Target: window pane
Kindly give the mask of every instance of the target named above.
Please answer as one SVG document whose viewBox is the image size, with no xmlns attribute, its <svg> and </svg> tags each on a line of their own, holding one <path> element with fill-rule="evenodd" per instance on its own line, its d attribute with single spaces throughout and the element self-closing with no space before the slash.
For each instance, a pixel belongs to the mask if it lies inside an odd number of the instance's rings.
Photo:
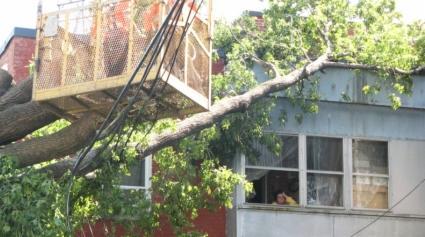
<svg viewBox="0 0 425 237">
<path fill-rule="evenodd" d="M 353 171 L 357 173 L 363 173 L 367 174 L 371 173 L 376 174 L 388 174 L 388 146 L 387 142 L 377 141 L 353 140 Z"/>
<path fill-rule="evenodd" d="M 121 185 L 128 186 L 140 186 L 144 187 L 145 185 L 145 161 L 143 158 L 143 160 L 136 162 L 130 169 L 130 176 L 124 175 L 122 177 L 122 181 Z"/>
<path fill-rule="evenodd" d="M 342 206 L 343 204 L 342 182 L 343 178 L 342 175 L 313 174 L 309 173 L 311 174 L 307 174 L 307 205 L 326 206 Z"/>
<path fill-rule="evenodd" d="M 388 179 L 386 178 L 375 177 L 355 176 L 353 179 L 353 203 L 355 208 L 371 208 L 384 209 L 388 208 Z"/>
<path fill-rule="evenodd" d="M 258 179 L 249 179 L 253 182 L 254 188 L 254 193 L 249 195 L 246 200 L 250 203 L 265 203 L 269 204 L 276 203 L 276 197 L 278 193 L 284 192 L 286 196 L 290 197 L 287 201 L 280 204 L 285 205 L 297 205 L 299 198 L 299 177 L 298 172 L 282 171 L 268 170 L 250 169 L 246 169 L 246 174 L 248 178 L 254 176 Z"/>
<path fill-rule="evenodd" d="M 280 136 L 283 144 L 281 152 L 279 156 L 274 155 L 266 146 L 255 142 L 254 148 L 258 150 L 262 154 L 255 160 L 247 160 L 247 165 L 258 166 L 275 167 L 298 168 L 298 136 Z"/>
<path fill-rule="evenodd" d="M 312 137 L 307 137 L 307 166 L 308 170 L 336 171 L 343 171 L 342 148 L 342 139 L 338 138 Z"/>
</svg>

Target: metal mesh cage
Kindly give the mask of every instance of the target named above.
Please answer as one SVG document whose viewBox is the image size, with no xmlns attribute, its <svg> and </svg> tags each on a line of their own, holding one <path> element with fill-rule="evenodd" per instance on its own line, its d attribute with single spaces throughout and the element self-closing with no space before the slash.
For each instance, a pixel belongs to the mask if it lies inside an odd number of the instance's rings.
<svg viewBox="0 0 425 237">
<path fill-rule="evenodd" d="M 105 102 L 100 98 L 96 102 L 96 92 L 117 88 L 126 84 L 128 79 L 145 53 L 149 44 L 158 30 L 167 12 L 174 1 L 170 0 L 166 3 L 158 0 L 97 0 L 86 6 L 68 9 L 39 16 L 36 58 L 37 57 L 38 67 L 34 83 L 33 99 L 40 101 L 51 100 L 69 96 L 85 98 L 89 98 L 87 108 Z M 207 22 L 198 15 L 193 19 L 193 24 L 187 32 L 186 36 L 177 52 L 178 44 L 183 33 L 183 25 L 187 20 L 188 6 L 185 6 L 167 55 L 162 53 L 158 59 L 165 58 L 162 70 L 169 71 L 178 84 L 170 82 L 170 86 L 186 97 L 199 104 L 198 98 L 205 98 L 209 103 L 200 105 L 206 109 L 209 105 L 210 43 L 210 27 Z M 76 106 L 74 102 L 60 102 L 61 109 L 67 111 L 67 103 L 72 107 Z M 177 56 L 174 66 L 170 68 L 175 51 Z M 148 80 L 154 79 L 154 75 L 149 75 Z M 80 97 L 88 93 L 93 93 L 93 95 Z M 159 70 L 155 66 L 152 71 Z"/>
</svg>

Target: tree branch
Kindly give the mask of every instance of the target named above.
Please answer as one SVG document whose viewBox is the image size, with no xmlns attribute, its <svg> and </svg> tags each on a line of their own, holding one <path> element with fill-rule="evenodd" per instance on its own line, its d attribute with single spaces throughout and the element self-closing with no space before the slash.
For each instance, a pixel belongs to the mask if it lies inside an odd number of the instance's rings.
<svg viewBox="0 0 425 237">
<path fill-rule="evenodd" d="M 388 70 L 396 74 L 409 76 L 414 75 L 424 75 L 425 73 L 425 66 L 418 67 L 414 69 L 410 70 L 404 70 L 396 68 L 385 68 L 378 66 L 373 65 L 357 64 L 353 63 L 335 62 L 327 61 L 329 62 L 325 62 L 325 66 L 328 67 L 340 68 L 349 69 L 372 70 L 370 71 Z"/>
<path fill-rule="evenodd" d="M 324 67 L 328 59 L 328 54 L 323 55 L 313 62 L 301 69 L 298 69 L 285 76 L 276 75 L 275 79 L 269 80 L 256 86 L 256 87 L 241 95 L 223 99 L 212 106 L 209 112 L 200 113 L 193 116 L 178 123 L 175 131 L 165 133 L 152 137 L 146 148 L 139 147 L 138 150 L 141 156 L 144 157 L 172 144 L 180 139 L 195 133 L 210 126 L 221 119 L 228 114 L 242 111 L 247 109 L 252 104 L 268 94 L 280 91 L 313 74 Z"/>
<path fill-rule="evenodd" d="M 260 84 L 242 95 L 222 99 L 211 107 L 210 111 L 197 114 L 178 123 L 176 130 L 153 136 L 146 147 L 142 147 L 138 146 L 137 148 L 141 157 L 145 157 L 165 147 L 169 146 L 183 138 L 196 133 L 220 120 L 226 115 L 246 110 L 249 106 L 268 94 L 280 91 L 290 86 L 324 68 L 328 59 L 327 54 L 320 57 L 313 62 L 301 69 L 295 70 L 286 76 L 276 75 L 275 79 L 269 80 Z M 57 176 L 64 173 L 72 168 L 75 158 L 60 161 L 46 169 L 51 171 Z M 102 160 L 97 156 L 88 156 L 83 160 L 87 164 L 80 169 L 80 175 L 83 175 L 96 169 L 101 164 Z M 272 68 L 276 68 L 273 64 Z M 99 151 L 92 151 L 95 153 Z"/>
<path fill-rule="evenodd" d="M 67 156 L 76 152 L 85 146 L 95 133 L 100 120 L 100 117 L 94 113 L 88 113 L 80 119 L 76 121 L 76 122 L 54 134 L 38 138 L 31 139 L 23 142 L 7 145 L 0 148 L 0 156 L 9 156 L 17 162 L 18 167 L 24 167 Z"/>
<path fill-rule="evenodd" d="M 330 28 L 332 25 L 332 23 L 331 22 L 327 22 L 324 26 L 324 29 L 318 29 L 320 34 L 325 42 L 327 46 L 326 53 L 330 56 L 334 49 L 333 43 L 332 42 L 329 37 Z"/>
<path fill-rule="evenodd" d="M 28 102 L 28 103 L 16 105 L 4 111 L 0 111 L 0 146 L 20 139 L 24 137 L 34 131 L 40 128 L 53 122 L 59 118 L 51 113 L 45 110 L 36 102 Z"/>
<path fill-rule="evenodd" d="M 32 77 L 28 79 L 23 81 L 16 86 L 10 89 L 1 97 L 0 98 L 0 111 L 6 110 L 7 109 L 13 106 L 18 104 L 22 104 L 30 101 L 32 96 L 32 88 L 33 82 Z"/>
<path fill-rule="evenodd" d="M 78 158 L 78 155 L 74 155 L 73 157 L 68 157 L 60 160 L 55 163 L 49 165 L 39 170 L 42 172 L 46 172 L 50 174 L 54 179 L 58 179 L 62 177 L 64 173 L 71 170 Z M 82 162 L 76 174 L 77 176 L 81 176 L 89 173 L 98 168 L 101 163 L 103 158 L 101 155 L 102 151 L 96 149 L 90 151 Z"/>
<path fill-rule="evenodd" d="M 9 89 L 13 80 L 12 76 L 6 71 L 2 69 L 0 69 L 0 97 L 6 93 Z"/>
</svg>

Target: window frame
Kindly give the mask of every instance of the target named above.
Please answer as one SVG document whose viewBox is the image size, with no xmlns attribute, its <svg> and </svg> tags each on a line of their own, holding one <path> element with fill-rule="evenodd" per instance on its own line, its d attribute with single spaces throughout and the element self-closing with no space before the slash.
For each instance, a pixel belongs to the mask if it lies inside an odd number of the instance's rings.
<svg viewBox="0 0 425 237">
<path fill-rule="evenodd" d="M 245 169 L 261 169 L 283 171 L 294 172 L 298 172 L 299 176 L 299 189 L 298 206 L 290 206 L 284 205 L 284 207 L 295 208 L 300 208 L 317 209 L 358 211 L 377 212 L 388 211 L 392 201 L 391 196 L 392 179 L 391 178 L 391 143 L 389 139 L 369 138 L 354 136 L 335 136 L 319 134 L 301 133 L 287 133 L 281 132 L 265 131 L 265 133 L 273 133 L 279 136 L 298 136 L 298 168 L 271 167 L 247 165 L 244 154 L 240 154 L 242 174 L 245 174 Z M 388 208 L 384 209 L 372 208 L 362 208 L 354 207 L 353 192 L 353 176 L 362 174 L 353 172 L 353 145 L 352 140 L 376 141 L 379 142 L 387 142 L 388 175 L 376 174 L 369 174 L 364 176 L 374 177 L 387 178 L 388 182 L 388 192 L 387 196 Z M 342 139 L 342 158 L 343 163 L 342 172 L 336 171 L 327 171 L 307 170 L 307 136 Z M 332 206 L 310 205 L 307 204 L 307 173 L 327 174 L 334 175 L 342 175 L 342 206 Z M 244 192 L 241 192 L 242 196 L 241 201 L 246 204 L 254 204 L 252 203 L 247 203 Z M 271 204 L 263 204 L 266 205 L 273 205 Z"/>
<path fill-rule="evenodd" d="M 350 202 L 350 209 L 356 211 L 370 211 L 368 212 L 378 211 L 376 212 L 388 211 L 391 205 L 391 171 L 390 166 L 391 168 L 390 149 L 390 141 L 385 139 L 381 139 L 358 137 L 348 137 L 350 150 L 349 154 L 350 170 L 349 176 L 350 182 L 350 193 L 349 193 L 351 201 Z M 387 142 L 387 165 L 388 165 L 387 169 L 388 173 L 386 174 L 372 174 L 358 173 L 353 171 L 353 140 L 358 140 L 376 142 Z M 385 178 L 387 179 L 387 200 L 388 208 L 374 208 L 354 207 L 354 186 L 353 184 L 354 176 L 372 177 Z"/>
<path fill-rule="evenodd" d="M 346 195 L 345 191 L 346 183 L 346 177 L 345 152 L 345 146 L 344 145 L 345 141 L 344 137 L 340 136 L 319 135 L 315 134 L 304 134 L 302 142 L 304 143 L 304 156 L 305 154 L 304 161 L 305 173 L 303 174 L 305 182 L 304 206 L 308 208 L 315 208 L 338 209 L 346 209 Z M 309 170 L 307 162 L 308 162 L 307 157 L 308 152 L 307 149 L 307 137 L 317 137 L 328 138 L 341 139 L 342 143 L 342 171 L 329 171 L 313 170 Z M 307 203 L 307 174 L 315 174 L 334 175 L 338 175 L 342 176 L 342 205 L 340 206 L 312 205 Z"/>
<path fill-rule="evenodd" d="M 299 189 L 298 194 L 299 192 L 298 201 L 298 205 L 296 206 L 291 206 L 294 207 L 300 207 L 301 205 L 301 188 L 300 181 L 301 177 L 300 164 L 300 135 L 287 133 L 274 133 L 278 136 L 288 136 L 297 137 L 298 139 L 298 168 L 293 168 L 277 167 L 259 166 L 251 165 L 247 165 L 244 154 L 242 157 L 244 160 L 242 163 L 244 164 L 243 171 L 244 176 L 245 174 L 246 169 L 251 169 L 270 170 L 278 171 L 293 172 L 298 172 L 298 181 L 300 186 Z M 243 195 L 243 203 L 247 203 L 245 195 Z M 268 196 L 266 191 L 265 199 L 267 200 Z M 270 204 L 266 203 L 263 205 L 272 205 L 274 204 Z M 281 205 L 287 207 L 291 205 Z"/>
<path fill-rule="evenodd" d="M 125 190 L 142 190 L 149 191 L 149 190 L 151 187 L 152 168 L 152 155 L 148 155 L 150 156 L 145 157 L 144 161 L 145 163 L 145 176 L 144 178 L 145 182 L 145 186 L 141 186 L 125 185 L 119 185 L 119 188 Z"/>
</svg>

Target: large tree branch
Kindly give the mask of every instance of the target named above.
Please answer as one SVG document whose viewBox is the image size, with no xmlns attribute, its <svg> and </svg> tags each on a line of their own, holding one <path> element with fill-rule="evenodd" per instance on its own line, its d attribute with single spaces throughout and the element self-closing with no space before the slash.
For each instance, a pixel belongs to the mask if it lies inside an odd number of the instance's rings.
<svg viewBox="0 0 425 237">
<path fill-rule="evenodd" d="M 17 162 L 18 167 L 24 167 L 67 156 L 76 152 L 85 146 L 95 133 L 100 119 L 95 113 L 88 113 L 74 123 L 56 133 L 44 137 L 36 138 L 25 141 L 4 146 L 0 148 L 0 156 L 9 156 Z"/>
<path fill-rule="evenodd" d="M 330 61 L 325 63 L 325 67 L 330 67 L 348 69 L 356 69 L 372 71 L 388 70 L 389 71 L 396 74 L 409 76 L 414 75 L 421 75 L 425 74 L 425 66 L 418 67 L 414 69 L 410 70 L 406 70 L 395 68 L 384 68 L 379 66 L 373 65 L 358 64 L 354 63 L 336 62 L 332 62 Z"/>
<path fill-rule="evenodd" d="M 224 117 L 225 115 L 246 110 L 249 106 L 268 94 L 280 91 L 286 88 L 324 68 L 325 64 L 328 60 L 328 56 L 327 54 L 320 57 L 316 60 L 303 68 L 295 70 L 286 76 L 282 76 L 277 73 L 275 79 L 270 80 L 260 84 L 247 92 L 241 95 L 223 99 L 218 102 L 211 107 L 210 111 L 197 114 L 189 118 L 184 120 L 177 124 L 177 128 L 173 131 L 164 133 L 153 137 L 146 148 L 139 147 L 139 152 L 142 157 L 152 154 L 160 149 L 170 145 L 181 139 L 210 126 Z"/>
<path fill-rule="evenodd" d="M 58 179 L 62 177 L 64 173 L 71 170 L 75 163 L 78 158 L 78 155 L 74 155 L 73 157 L 68 157 L 60 160 L 39 170 L 42 172 L 46 172 L 50 174 L 54 179 Z M 97 149 L 90 151 L 79 167 L 75 175 L 84 175 L 89 173 L 98 168 L 102 161 L 103 161 L 103 157 L 101 155 L 102 151 Z"/>
<path fill-rule="evenodd" d="M 28 102 L 28 103 L 16 105 L 6 110 L 0 112 L 0 146 L 20 139 L 24 137 L 34 131 L 40 128 L 53 122 L 59 118 L 51 113 L 45 110 L 36 102 Z"/>
<path fill-rule="evenodd" d="M 6 110 L 7 109 L 13 106 L 18 104 L 22 104 L 30 101 L 32 96 L 32 88 L 33 82 L 32 77 L 28 79 L 23 81 L 16 86 L 10 89 L 1 97 L 0 98 L 0 111 Z"/>
<path fill-rule="evenodd" d="M 199 113 L 178 123 L 175 130 L 154 136 L 145 148 L 137 147 L 142 158 L 172 144 L 181 139 L 210 126 L 221 119 L 226 115 L 246 110 L 249 106 L 268 94 L 282 90 L 286 88 L 324 68 L 325 63 L 328 59 L 326 54 L 301 69 L 296 70 L 285 76 L 280 75 L 275 67 L 269 66 L 275 70 L 275 79 L 264 82 L 252 89 L 242 95 L 226 98 L 221 100 L 212 106 L 209 112 Z M 75 158 L 73 158 L 59 161 L 45 169 L 52 171 L 55 177 L 71 169 Z M 101 162 L 98 156 L 87 156 L 84 162 L 85 163 L 80 170 L 79 174 L 83 175 L 94 170 Z M 94 154 L 99 151 L 93 151 Z"/>
<path fill-rule="evenodd" d="M 13 79 L 11 75 L 6 71 L 2 69 L 0 69 L 0 97 L 6 93 L 8 91 L 11 86 L 12 81 Z"/>
</svg>

